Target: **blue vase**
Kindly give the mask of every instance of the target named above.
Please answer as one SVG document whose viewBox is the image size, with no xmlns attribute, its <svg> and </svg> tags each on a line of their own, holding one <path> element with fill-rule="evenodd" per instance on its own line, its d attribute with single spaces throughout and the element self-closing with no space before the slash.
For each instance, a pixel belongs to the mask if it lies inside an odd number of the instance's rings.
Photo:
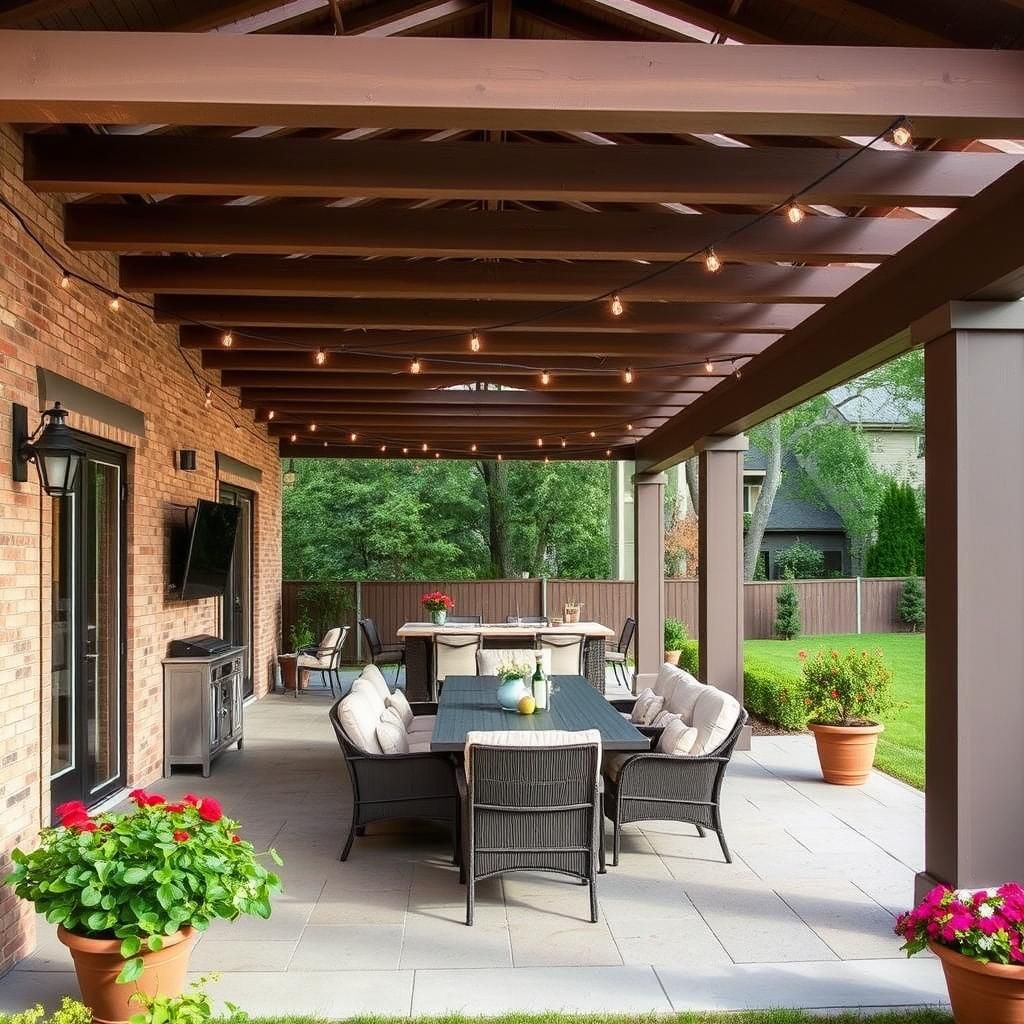
<svg viewBox="0 0 1024 1024">
<path fill-rule="evenodd" d="M 497 688 L 497 699 L 499 704 L 504 710 L 517 711 L 519 701 L 528 692 L 524 679 L 520 677 L 514 677 L 501 682 Z"/>
</svg>

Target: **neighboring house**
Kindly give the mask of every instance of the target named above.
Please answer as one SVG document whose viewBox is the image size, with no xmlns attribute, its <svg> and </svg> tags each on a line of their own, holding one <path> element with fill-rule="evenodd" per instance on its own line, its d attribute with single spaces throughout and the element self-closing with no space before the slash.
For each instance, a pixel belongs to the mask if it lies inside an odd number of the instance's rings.
<svg viewBox="0 0 1024 1024">
<path fill-rule="evenodd" d="M 924 442 L 922 410 L 919 403 L 912 403 L 908 408 L 894 401 L 884 388 L 869 388 L 858 394 L 851 386 L 844 386 L 829 392 L 840 416 L 849 423 L 862 431 L 868 444 L 870 460 L 877 470 L 916 487 L 924 486 Z"/>
</svg>

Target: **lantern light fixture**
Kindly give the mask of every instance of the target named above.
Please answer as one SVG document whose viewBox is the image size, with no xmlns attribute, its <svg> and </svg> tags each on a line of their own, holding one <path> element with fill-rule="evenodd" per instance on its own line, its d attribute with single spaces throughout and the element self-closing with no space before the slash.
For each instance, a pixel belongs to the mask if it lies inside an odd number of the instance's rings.
<svg viewBox="0 0 1024 1024">
<path fill-rule="evenodd" d="M 15 482 L 27 482 L 29 462 L 35 464 L 42 488 L 51 497 L 65 497 L 73 492 L 80 465 L 85 456 L 84 448 L 73 430 L 66 425 L 67 411 L 58 400 L 52 407 L 44 411 L 39 425 L 33 433 L 28 432 L 28 407 L 16 404 L 12 406 L 13 458 L 12 476 Z"/>
</svg>

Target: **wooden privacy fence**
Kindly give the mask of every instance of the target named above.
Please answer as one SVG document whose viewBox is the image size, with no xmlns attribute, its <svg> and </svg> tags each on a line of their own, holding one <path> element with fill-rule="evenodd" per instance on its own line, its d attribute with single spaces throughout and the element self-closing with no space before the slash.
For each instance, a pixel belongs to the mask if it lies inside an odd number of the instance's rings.
<svg viewBox="0 0 1024 1024">
<path fill-rule="evenodd" d="M 456 601 L 455 614 L 480 614 L 485 622 L 504 621 L 507 615 L 561 615 L 567 600 L 582 603 L 582 618 L 601 622 L 618 631 L 634 606 L 633 582 L 626 580 L 569 580 L 532 578 L 460 581 L 283 581 L 282 586 L 283 645 L 288 646 L 292 626 L 304 612 L 314 630 L 325 625 L 322 609 L 333 601 L 333 615 L 351 627 L 351 637 L 346 647 L 346 656 L 361 658 L 364 654 L 356 626 L 357 615 L 375 619 L 384 643 L 393 642 L 396 631 L 402 623 L 426 618 L 418 602 L 425 592 L 442 589 Z M 804 635 L 900 632 L 905 628 L 895 613 L 903 579 L 859 579 L 795 580 Z M 752 639 L 773 637 L 777 595 L 783 583 L 773 581 L 744 584 L 745 638 Z M 699 630 L 698 584 L 697 579 L 668 579 L 665 584 L 666 614 L 684 622 L 693 637 Z"/>
</svg>

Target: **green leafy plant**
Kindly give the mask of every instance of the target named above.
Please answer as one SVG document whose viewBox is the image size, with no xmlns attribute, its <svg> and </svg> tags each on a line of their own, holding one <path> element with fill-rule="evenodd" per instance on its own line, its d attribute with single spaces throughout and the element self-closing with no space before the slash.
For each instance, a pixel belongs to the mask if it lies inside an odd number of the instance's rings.
<svg viewBox="0 0 1024 1024">
<path fill-rule="evenodd" d="M 819 724 L 849 726 L 878 724 L 876 720 L 896 706 L 891 694 L 893 681 L 881 651 L 858 650 L 852 647 L 845 652 L 820 649 L 810 656 L 800 651 L 807 713 L 810 720 Z"/>
<path fill-rule="evenodd" d="M 291 626 L 290 637 L 292 651 L 298 652 L 312 645 L 315 640 L 309 620 L 304 614 Z"/>
<path fill-rule="evenodd" d="M 883 493 L 877 516 L 877 538 L 869 549 L 865 561 L 865 575 L 872 577 L 899 577 L 916 576 L 925 567 L 924 524 L 918 496 L 911 485 L 891 480 Z"/>
<path fill-rule="evenodd" d="M 305 584 L 299 592 L 297 603 L 299 623 L 312 634 L 306 642 L 292 649 L 296 650 L 317 641 L 326 634 L 328 630 L 345 622 L 353 607 L 352 585 L 344 582 L 320 581 Z"/>
<path fill-rule="evenodd" d="M 819 579 L 825 576 L 824 555 L 822 551 L 799 540 L 777 554 L 777 564 L 780 577 L 792 579 Z"/>
<path fill-rule="evenodd" d="M 207 984 L 220 978 L 218 974 L 208 974 L 192 982 L 185 992 L 176 996 L 157 995 L 153 996 L 141 991 L 134 993 L 130 999 L 143 1005 L 143 1010 L 130 1018 L 130 1024 L 203 1024 L 214 1019 L 212 1000 L 205 990 Z M 233 1003 L 225 1003 L 230 1015 L 216 1018 L 223 1024 L 246 1024 L 250 1017 Z"/>
<path fill-rule="evenodd" d="M 679 667 L 696 677 L 699 672 L 699 644 L 697 640 L 693 640 L 687 639 L 684 643 L 681 652 L 679 663 Z"/>
<path fill-rule="evenodd" d="M 5 1024 L 92 1024 L 93 1020 L 92 1011 L 82 1003 L 65 995 L 62 1000 L 60 1006 L 51 1016 L 47 1017 L 46 1012 L 42 1005 L 38 1004 L 31 1008 L 8 1016 L 0 1013 L 0 1020 Z"/>
<path fill-rule="evenodd" d="M 142 950 L 161 950 L 164 938 L 188 926 L 203 931 L 214 918 L 232 920 L 245 913 L 269 919 L 272 893 L 281 887 L 279 877 L 262 866 L 252 844 L 238 836 L 239 823 L 224 816 L 217 799 L 188 794 L 180 803 L 168 803 L 164 797 L 136 789 L 130 794 L 137 810 L 123 815 L 104 813 L 92 818 L 79 800 L 55 808 L 61 825 L 40 831 L 40 845 L 29 854 L 17 848 L 11 853 L 15 869 L 5 880 L 21 898 L 32 902 L 48 921 L 80 936 L 121 940 L 120 951 L 126 962 L 117 980 L 130 983 L 143 972 Z M 264 854 L 278 864 L 282 863 L 273 848 Z"/>
<path fill-rule="evenodd" d="M 768 722 L 786 729 L 801 730 L 806 726 L 807 710 L 803 681 L 801 675 L 784 671 L 769 663 L 748 655 L 744 660 L 744 704 L 751 713 Z"/>
<path fill-rule="evenodd" d="M 680 620 L 668 616 L 664 623 L 664 651 L 682 651 L 688 637 L 686 628 Z"/>
<path fill-rule="evenodd" d="M 513 679 L 521 678 L 525 679 L 532 676 L 534 669 L 527 663 L 515 664 L 517 663 L 507 662 L 498 666 L 496 670 L 496 674 L 503 682 Z"/>
<path fill-rule="evenodd" d="M 777 638 L 788 640 L 792 639 L 799 635 L 802 627 L 800 617 L 799 598 L 792 581 L 793 577 L 789 575 L 785 583 L 778 593 L 776 600 L 776 620 L 774 626 L 774 631 Z"/>
<path fill-rule="evenodd" d="M 904 580 L 896 610 L 898 617 L 914 632 L 923 627 L 925 622 L 925 597 L 924 590 L 919 579 L 913 575 Z"/>
</svg>

